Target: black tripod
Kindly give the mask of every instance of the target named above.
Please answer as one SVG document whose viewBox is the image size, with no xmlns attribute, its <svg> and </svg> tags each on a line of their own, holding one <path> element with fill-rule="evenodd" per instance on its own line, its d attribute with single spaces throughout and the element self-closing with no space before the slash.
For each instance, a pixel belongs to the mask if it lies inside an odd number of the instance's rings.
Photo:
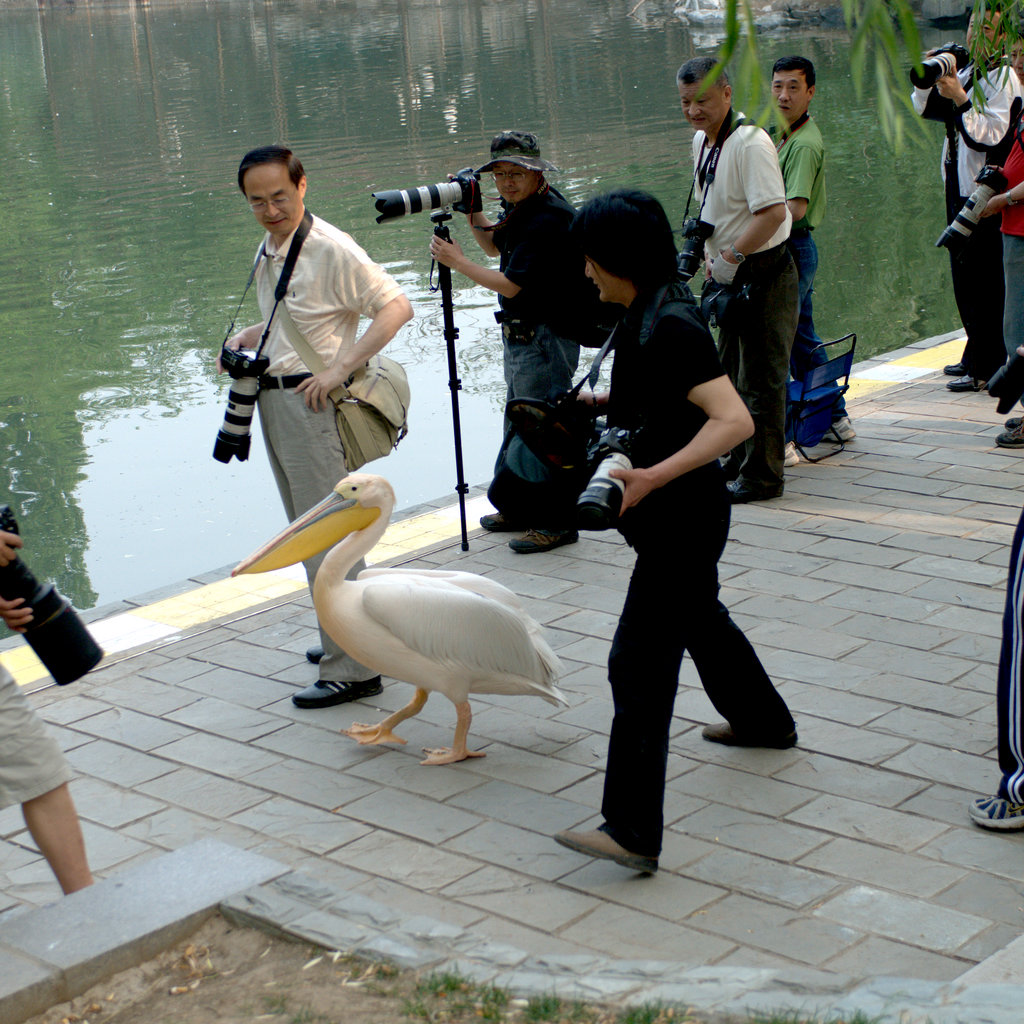
<svg viewBox="0 0 1024 1024">
<path fill-rule="evenodd" d="M 438 283 L 432 290 L 441 292 L 443 320 L 443 334 L 446 342 L 452 410 L 457 480 L 456 490 L 459 497 L 461 528 L 461 549 L 468 552 L 468 543 L 465 501 L 468 488 L 464 478 L 460 416 L 458 394 L 462 387 L 457 368 L 455 346 L 459 333 L 454 321 L 451 268 L 437 261 Z M 445 207 L 431 213 L 434 235 L 446 241 L 450 241 L 450 234 L 446 224 L 453 216 Z"/>
</svg>

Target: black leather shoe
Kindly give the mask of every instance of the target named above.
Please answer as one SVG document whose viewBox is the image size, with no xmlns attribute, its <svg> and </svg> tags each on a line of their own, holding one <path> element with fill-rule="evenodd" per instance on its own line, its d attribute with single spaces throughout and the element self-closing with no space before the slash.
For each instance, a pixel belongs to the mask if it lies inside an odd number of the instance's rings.
<svg viewBox="0 0 1024 1024">
<path fill-rule="evenodd" d="M 774 488 L 755 488 L 739 480 L 727 482 L 730 503 L 739 504 L 769 500 L 783 495 L 784 488 L 781 484 Z"/>
<path fill-rule="evenodd" d="M 307 649 L 305 654 L 307 661 L 313 664 L 319 664 L 325 654 L 323 647 L 319 645 L 314 645 Z"/>
<path fill-rule="evenodd" d="M 943 371 L 944 374 L 949 376 L 958 377 L 965 375 L 966 371 L 966 368 L 962 361 L 957 363 L 944 366 Z"/>
<path fill-rule="evenodd" d="M 297 707 L 305 709 L 318 709 L 364 699 L 381 693 L 383 689 L 380 675 L 367 680 L 351 682 L 338 682 L 322 680 L 300 691 L 292 696 L 292 702 Z"/>
<path fill-rule="evenodd" d="M 969 375 L 964 375 L 947 383 L 946 388 L 952 392 L 979 392 L 984 386 L 984 382 L 976 379 Z"/>
</svg>

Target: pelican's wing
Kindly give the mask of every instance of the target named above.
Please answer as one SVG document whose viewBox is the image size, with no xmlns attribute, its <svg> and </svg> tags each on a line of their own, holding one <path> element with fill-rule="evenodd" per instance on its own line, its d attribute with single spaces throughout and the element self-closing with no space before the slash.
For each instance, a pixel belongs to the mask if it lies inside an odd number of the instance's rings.
<svg viewBox="0 0 1024 1024">
<path fill-rule="evenodd" d="M 525 612 L 525 608 L 517 595 L 503 585 L 491 579 L 475 574 L 457 571 L 395 568 L 368 568 L 359 573 L 357 579 L 361 580 L 393 577 L 397 581 L 402 577 L 412 585 L 419 579 L 428 584 L 435 580 L 442 580 L 454 586 L 501 603 L 511 608 Z"/>
<path fill-rule="evenodd" d="M 481 679 L 490 676 L 517 676 L 543 684 L 550 684 L 561 670 L 559 661 L 541 635 L 539 625 L 525 613 L 460 587 L 455 581 L 437 580 L 434 586 L 418 586 L 413 582 L 381 578 L 369 581 L 362 594 L 363 610 L 415 652 L 439 664 Z"/>
</svg>

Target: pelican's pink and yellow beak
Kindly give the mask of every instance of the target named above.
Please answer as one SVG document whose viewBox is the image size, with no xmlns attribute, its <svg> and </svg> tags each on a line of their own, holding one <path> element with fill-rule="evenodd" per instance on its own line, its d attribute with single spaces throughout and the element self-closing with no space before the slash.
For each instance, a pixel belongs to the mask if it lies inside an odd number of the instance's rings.
<svg viewBox="0 0 1024 1024">
<path fill-rule="evenodd" d="M 360 487 L 349 478 L 344 478 L 335 488 L 330 495 L 292 522 L 280 533 L 237 565 L 230 575 L 264 572 L 289 566 L 305 560 L 330 547 L 346 536 L 373 524 L 381 514 L 381 509 L 376 507 L 363 507 L 360 503 Z"/>
</svg>

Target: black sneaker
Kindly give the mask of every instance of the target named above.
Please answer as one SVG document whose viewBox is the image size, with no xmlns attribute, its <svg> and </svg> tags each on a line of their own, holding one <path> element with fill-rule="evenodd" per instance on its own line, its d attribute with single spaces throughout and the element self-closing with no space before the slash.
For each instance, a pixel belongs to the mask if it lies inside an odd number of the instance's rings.
<svg viewBox="0 0 1024 1024">
<path fill-rule="evenodd" d="M 315 709 L 333 706 L 367 698 L 381 693 L 383 689 L 380 675 L 364 681 L 340 682 L 322 680 L 292 695 L 292 701 L 295 706 L 304 709 Z"/>
</svg>

